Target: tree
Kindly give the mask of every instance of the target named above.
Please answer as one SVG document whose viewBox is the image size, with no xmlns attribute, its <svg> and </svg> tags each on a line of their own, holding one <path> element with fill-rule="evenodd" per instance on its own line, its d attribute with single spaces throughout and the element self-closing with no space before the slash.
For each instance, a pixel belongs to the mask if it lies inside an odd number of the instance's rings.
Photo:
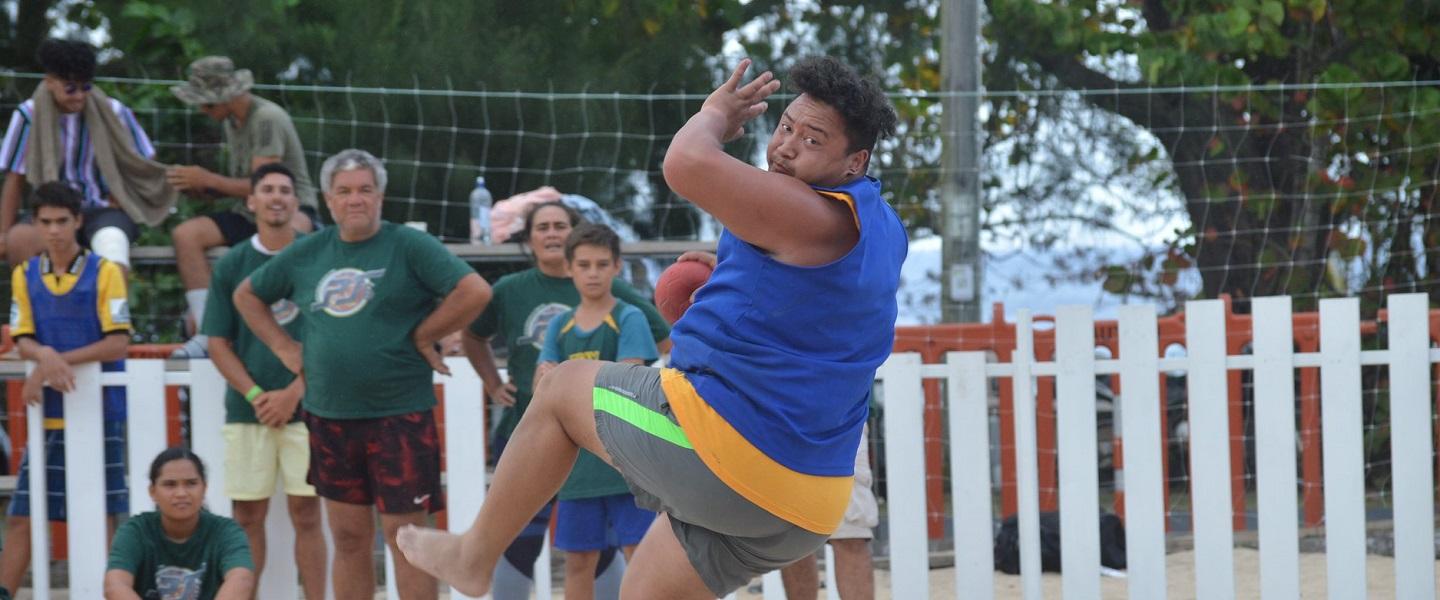
<svg viewBox="0 0 1440 600">
<path fill-rule="evenodd" d="M 35 52 L 42 40 L 48 35 L 50 28 L 47 14 L 54 4 L 54 0 L 18 0 L 15 4 L 15 16 L 12 24 L 9 11 L 0 11 L 0 54 L 9 58 L 4 63 L 13 68 L 28 70 L 39 69 L 35 59 Z"/>
<path fill-rule="evenodd" d="M 1360 82 L 1440 79 L 1440 9 L 1425 1 L 1359 0 L 1337 4 L 1320 0 L 1133 0 L 1128 2 L 987 0 L 991 21 L 985 31 L 996 47 L 986 70 L 1011 85 L 1000 89 L 1049 88 L 1114 92 L 1079 96 L 1094 110 L 1112 113 L 1147 131 L 1163 148 L 1192 225 L 1175 242 L 1168 259 L 1197 262 L 1207 298 L 1229 293 L 1241 302 L 1260 295 L 1292 294 L 1309 303 L 1324 295 L 1363 292 L 1373 300 L 1384 293 L 1418 290 L 1440 293 L 1440 240 L 1440 223 L 1434 223 L 1440 127 L 1431 116 L 1440 108 L 1440 93 L 1433 86 L 1345 87 Z M 1023 120 L 1035 110 L 1020 99 L 995 99 L 995 115 Z M 1213 93 L 1131 93 L 1149 86 L 1212 86 L 1230 86 Z M 1339 258 L 1364 261 L 1359 281 L 1326 269 Z M 1302 87 L 1250 93 L 1244 87 L 1299 83 Z M 1116 276 L 1110 286 L 1122 290 L 1139 282 Z M 1145 156 L 1145 143 L 1138 143 L 1131 154 Z M 1113 68 L 1130 57 L 1134 69 Z M 1120 161 L 1139 168 L 1148 161 Z M 1337 87 L 1303 88 L 1310 83 Z"/>
<path fill-rule="evenodd" d="M 574 93 L 708 91 L 716 75 L 713 62 L 725 32 L 741 23 L 750 9 L 736 0 L 620 2 L 616 0 L 538 0 L 534 2 L 395 2 L 384 0 L 238 0 L 201 6 L 182 0 L 97 0 L 89 10 L 104 15 L 120 58 L 111 65 L 123 74 L 178 77 L 187 62 L 204 54 L 224 54 L 255 73 L 257 81 L 295 86 L 295 91 L 265 91 L 290 109 L 309 152 L 329 153 L 354 144 L 383 154 L 389 164 L 393 198 L 411 200 L 388 207 L 388 218 L 444 224 L 443 236 L 462 239 L 467 221 L 465 199 L 477 173 L 486 175 L 488 187 L 501 197 L 547 185 L 587 196 L 605 206 L 624 212 L 636 194 L 668 195 L 662 178 L 648 167 L 658 164 L 666 145 L 637 137 L 588 144 L 587 134 L 642 124 L 667 133 L 677 130 L 695 106 L 677 102 L 635 102 L 621 106 L 574 100 L 494 100 L 406 94 L 411 88 Z M 661 215 L 633 215 L 645 234 L 681 238 L 694 234 L 694 217 L 673 210 Z M 390 94 L 309 93 L 300 87 L 308 84 L 391 88 Z M 603 165 L 606 171 L 532 168 L 556 163 L 556 155 L 580 165 Z M 205 163 L 216 160 L 203 146 L 175 159 Z M 189 131 L 219 132 L 197 121 Z M 648 186 L 635 183 L 636 173 L 648 174 Z M 452 126 L 465 132 L 457 137 L 445 137 Z M 431 165 L 457 165 L 455 169 L 433 169 Z M 161 97 L 154 102 L 175 105 L 174 100 Z"/>
</svg>

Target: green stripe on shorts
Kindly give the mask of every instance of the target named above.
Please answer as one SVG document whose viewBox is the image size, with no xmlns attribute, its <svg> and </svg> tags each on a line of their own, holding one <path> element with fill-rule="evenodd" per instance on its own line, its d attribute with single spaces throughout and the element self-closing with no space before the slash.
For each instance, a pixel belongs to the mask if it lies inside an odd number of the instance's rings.
<svg viewBox="0 0 1440 600">
<path fill-rule="evenodd" d="M 694 450 L 683 429 L 664 416 L 622 395 L 601 387 L 594 387 L 593 392 L 593 405 L 595 410 L 607 413 L 653 436 L 688 450 Z"/>
</svg>

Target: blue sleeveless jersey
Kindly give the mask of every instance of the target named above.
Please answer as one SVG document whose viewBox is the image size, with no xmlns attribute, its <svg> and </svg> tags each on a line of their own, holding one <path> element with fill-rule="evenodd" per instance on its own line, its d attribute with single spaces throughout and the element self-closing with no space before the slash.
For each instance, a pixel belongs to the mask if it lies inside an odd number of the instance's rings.
<svg viewBox="0 0 1440 600">
<path fill-rule="evenodd" d="M 890 355 L 893 346 L 898 280 L 908 248 L 906 232 L 895 211 L 881 198 L 879 180 L 864 177 L 840 188 L 814 188 L 822 195 L 852 204 L 861 231 L 858 243 L 845 256 L 824 266 L 803 267 L 784 264 L 725 230 L 718 244 L 718 264 L 692 305 L 672 329 L 673 350 L 670 365 L 684 373 L 702 400 L 757 449 L 794 472 L 824 476 L 851 476 L 876 368 Z"/>
<path fill-rule="evenodd" d="M 103 258 L 93 254 L 84 256 L 84 265 L 73 288 L 61 295 L 54 294 L 44 283 L 40 256 L 31 258 L 26 269 L 26 284 L 36 330 L 34 336 L 37 342 L 63 352 L 83 347 L 100 341 L 105 335 L 97 312 L 99 271 Z M 104 409 L 104 419 L 112 421 L 125 421 L 125 389 L 121 387 L 107 387 L 102 390 Z M 63 394 L 47 386 L 44 390 L 44 417 L 59 418 L 63 416 L 62 405 Z M 108 372 L 124 371 L 124 360 L 102 363 L 102 370 Z"/>
</svg>

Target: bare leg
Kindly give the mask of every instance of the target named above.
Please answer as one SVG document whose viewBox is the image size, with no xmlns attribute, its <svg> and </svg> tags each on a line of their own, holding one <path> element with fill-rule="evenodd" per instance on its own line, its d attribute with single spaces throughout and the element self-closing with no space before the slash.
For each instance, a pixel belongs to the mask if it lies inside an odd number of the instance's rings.
<svg viewBox="0 0 1440 600">
<path fill-rule="evenodd" d="M 316 497 L 287 496 L 287 506 L 296 537 L 294 553 L 305 597 L 316 599 L 324 598 L 325 586 L 325 569 L 328 551 L 325 544 L 321 527 L 320 500 Z"/>
<path fill-rule="evenodd" d="M 576 552 L 566 551 L 565 556 L 564 600 L 593 600 L 595 596 L 595 573 L 599 560 L 600 551 Z"/>
<path fill-rule="evenodd" d="M 209 248 L 223 245 L 225 241 L 220 229 L 213 220 L 205 217 L 196 217 L 179 224 L 172 232 L 172 239 L 175 250 L 176 264 L 184 290 L 208 289 L 211 274 L 211 269 L 205 253 Z"/>
<path fill-rule="evenodd" d="M 254 574 L 255 587 L 258 591 L 260 580 L 265 563 L 266 549 L 266 540 L 265 523 L 269 501 L 268 499 L 251 501 L 232 501 L 233 518 L 243 529 L 250 546 L 252 558 L 255 566 Z"/>
<path fill-rule="evenodd" d="M 545 503 L 556 494 L 571 470 L 580 446 L 609 462 L 609 457 L 595 433 L 592 392 L 596 372 L 605 363 L 598 361 L 568 361 L 557 367 L 540 382 L 531 405 L 516 430 L 497 467 L 490 494 L 472 526 L 461 536 L 428 529 L 406 528 L 399 534 L 399 546 L 411 563 L 447 582 L 466 595 L 481 596 L 489 591 L 493 571 L 504 550 Z"/>
<path fill-rule="evenodd" d="M 627 599 L 664 598 L 678 600 L 713 600 L 714 596 L 708 589 L 690 562 L 683 548 L 673 533 L 667 515 L 660 514 L 635 552 L 633 564 L 628 565 L 620 596 Z"/>
<path fill-rule="evenodd" d="M 31 521 L 29 517 L 11 516 L 7 518 L 3 551 L 0 551 L 0 585 L 13 595 L 17 592 L 31 560 Z"/>
<path fill-rule="evenodd" d="M 874 600 L 874 577 L 869 539 L 836 539 L 829 542 L 834 551 L 836 565 L 835 566 L 838 592 L 842 600 Z"/>
<path fill-rule="evenodd" d="M 369 598 L 373 596 L 376 585 L 372 555 L 374 540 L 373 506 L 352 504 L 326 499 L 324 501 L 335 550 L 332 572 L 334 596 L 338 599 Z"/>
<path fill-rule="evenodd" d="M 435 578 L 410 563 L 396 545 L 396 534 L 403 525 L 417 526 L 426 524 L 426 513 L 422 511 L 399 514 L 380 514 L 380 520 L 384 531 L 385 541 L 394 553 L 394 562 L 397 587 L 401 600 L 435 600 L 438 596 L 438 586 Z"/>
<path fill-rule="evenodd" d="M 31 224 L 15 224 L 6 234 L 5 241 L 5 248 L 6 260 L 12 267 L 20 264 L 39 253 L 45 245 L 38 229 Z"/>
<path fill-rule="evenodd" d="M 817 560 L 815 555 L 811 554 L 781 569 L 781 577 L 785 591 L 787 600 L 816 600 L 819 592 L 819 577 Z"/>
</svg>

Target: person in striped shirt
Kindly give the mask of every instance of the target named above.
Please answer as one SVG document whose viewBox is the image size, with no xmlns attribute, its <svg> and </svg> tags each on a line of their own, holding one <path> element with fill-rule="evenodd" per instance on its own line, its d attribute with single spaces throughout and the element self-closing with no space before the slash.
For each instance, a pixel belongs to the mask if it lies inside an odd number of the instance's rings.
<svg viewBox="0 0 1440 600">
<path fill-rule="evenodd" d="M 42 85 L 48 89 L 57 110 L 38 112 L 58 115 L 59 141 L 64 154 L 60 162 L 59 179 L 82 194 L 83 226 L 80 232 L 80 242 L 102 257 L 128 268 L 130 243 L 138 234 L 138 226 L 113 200 L 108 186 L 98 167 L 90 133 L 91 128 L 81 114 L 92 89 L 96 66 L 96 52 L 87 42 L 53 39 L 44 40 L 37 51 L 37 59 L 45 72 Z M 5 172 L 0 200 L 0 248 L 9 264 L 16 265 L 39 253 L 44 246 L 39 232 L 20 211 L 30 159 L 28 147 L 33 134 L 37 110 L 34 99 L 28 99 L 14 111 L 0 147 L 0 169 Z M 137 154 L 152 159 L 156 150 L 132 111 L 118 100 L 108 99 L 110 107 L 130 134 Z"/>
</svg>

